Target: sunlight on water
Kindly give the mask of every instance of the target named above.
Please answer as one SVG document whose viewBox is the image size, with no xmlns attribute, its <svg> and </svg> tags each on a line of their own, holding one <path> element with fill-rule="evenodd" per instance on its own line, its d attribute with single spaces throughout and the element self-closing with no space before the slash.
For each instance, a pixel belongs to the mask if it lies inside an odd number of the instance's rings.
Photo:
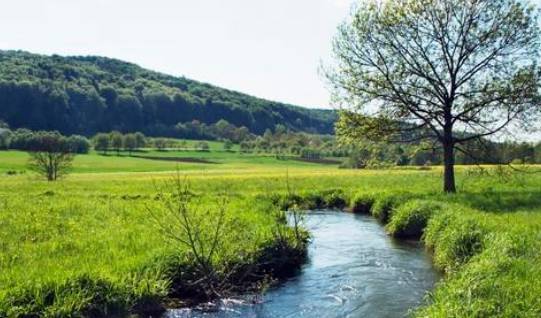
<svg viewBox="0 0 541 318">
<path fill-rule="evenodd" d="M 170 310 L 163 316 L 169 318 L 184 318 L 207 317 L 223 318 L 228 317 L 311 317 L 319 318 L 328 317 L 404 317 L 409 310 L 421 304 L 427 291 L 431 289 L 438 277 L 427 254 L 418 243 L 395 242 L 385 234 L 383 227 L 370 217 L 337 212 L 314 212 L 307 215 L 306 224 L 313 235 L 313 240 L 309 248 L 309 261 L 303 268 L 299 275 L 270 290 L 259 299 L 249 296 L 236 299 L 226 299 L 214 304 L 197 309 Z"/>
</svg>

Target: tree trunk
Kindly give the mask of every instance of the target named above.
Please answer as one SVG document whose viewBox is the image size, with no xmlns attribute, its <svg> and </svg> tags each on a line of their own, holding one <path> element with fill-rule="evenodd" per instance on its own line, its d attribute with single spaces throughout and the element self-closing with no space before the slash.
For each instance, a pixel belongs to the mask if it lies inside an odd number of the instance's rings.
<svg viewBox="0 0 541 318">
<path fill-rule="evenodd" d="M 454 157 L 454 146 L 452 142 L 445 142 L 443 146 L 444 154 L 444 174 L 443 189 L 445 193 L 455 193 L 456 191 L 455 179 L 454 166 L 455 162 Z"/>
</svg>

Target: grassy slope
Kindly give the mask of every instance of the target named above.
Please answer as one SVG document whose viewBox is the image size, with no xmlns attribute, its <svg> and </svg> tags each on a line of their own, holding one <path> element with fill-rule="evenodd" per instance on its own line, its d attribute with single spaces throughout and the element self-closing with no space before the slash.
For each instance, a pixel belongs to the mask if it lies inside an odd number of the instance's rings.
<svg viewBox="0 0 541 318">
<path fill-rule="evenodd" d="M 105 278 L 122 287 L 134 274 L 143 277 L 132 281 L 152 281 L 153 290 L 147 293 L 159 294 L 164 278 L 157 279 L 155 273 L 140 270 L 155 262 L 158 256 L 168 254 L 171 247 L 164 245 L 146 211 L 147 205 L 154 206 L 156 188 L 152 185 L 168 178 L 170 174 L 162 171 L 178 168 L 188 176 L 194 192 L 208 195 L 227 188 L 234 196 L 232 213 L 243 222 L 247 237 L 231 239 L 241 245 L 251 240 L 268 240 L 274 220 L 257 207 L 258 194 L 284 193 L 286 169 L 292 186 L 301 196 L 336 188 L 342 189 L 344 198 L 353 198 L 358 192 L 381 201 L 407 191 L 407 196 L 444 205 L 441 210 L 431 211 L 424 240 L 434 252 L 436 265 L 448 272 L 445 282 L 437 287 L 429 305 L 416 313 L 420 316 L 431 317 L 527 316 L 538 317 L 541 313 L 541 285 L 536 279 L 541 267 L 541 175 L 479 175 L 470 173 L 468 168 L 459 168 L 459 195 L 450 197 L 439 194 L 441 171 L 392 170 L 384 171 L 340 171 L 336 167 L 217 152 L 203 153 L 178 152 L 187 156 L 197 154 L 221 161 L 219 165 L 176 163 L 162 161 L 92 155 L 78 157 L 74 168 L 76 173 L 57 183 L 42 182 L 30 174 L 0 177 L 0 300 L 8 290 L 30 290 L 38 284 L 63 282 L 86 275 Z M 25 154 L 13 152 L 0 152 L 0 170 L 24 169 Z M 399 213 L 390 212 L 390 222 L 394 219 L 397 227 L 404 226 L 404 221 L 397 222 Z M 131 171 L 148 171 L 144 173 L 126 173 Z M 402 203 L 409 200 L 401 199 L 394 202 Z M 96 171 L 117 173 L 87 173 Z M 262 237 L 251 237 L 255 232 Z M 178 155 L 168 152 L 160 155 Z"/>
</svg>

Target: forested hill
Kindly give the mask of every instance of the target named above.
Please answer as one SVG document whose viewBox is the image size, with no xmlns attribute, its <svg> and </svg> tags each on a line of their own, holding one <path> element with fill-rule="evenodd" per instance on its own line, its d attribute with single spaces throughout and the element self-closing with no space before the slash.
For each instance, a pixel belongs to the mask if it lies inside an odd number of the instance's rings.
<svg viewBox="0 0 541 318">
<path fill-rule="evenodd" d="M 175 125 L 196 120 L 202 123 L 211 124 L 223 119 L 238 127 L 245 126 L 253 133 L 261 134 L 267 129 L 273 130 L 276 124 L 281 124 L 292 130 L 326 134 L 332 133 L 336 115 L 334 111 L 309 109 L 266 100 L 181 77 L 175 77 L 144 69 L 134 64 L 103 57 L 75 57 L 47 56 L 18 51 L 0 51 L 0 121 L 4 121 L 12 128 L 26 127 L 35 130 L 57 130 L 66 134 L 92 135 L 98 132 L 117 130 L 124 132 L 140 131 L 150 135 L 175 135 Z"/>
</svg>

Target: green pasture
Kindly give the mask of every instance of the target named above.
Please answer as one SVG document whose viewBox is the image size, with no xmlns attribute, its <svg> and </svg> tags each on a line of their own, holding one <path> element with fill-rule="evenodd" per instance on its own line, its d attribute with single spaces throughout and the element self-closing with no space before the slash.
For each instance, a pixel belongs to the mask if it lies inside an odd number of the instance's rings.
<svg viewBox="0 0 541 318">
<path fill-rule="evenodd" d="M 383 170 L 341 170 L 336 166 L 277 159 L 273 157 L 214 151 L 204 153 L 193 151 L 175 151 L 159 152 L 150 150 L 139 154 L 167 157 L 204 158 L 218 163 L 188 163 L 112 155 L 92 154 L 77 156 L 71 174 L 58 182 L 46 182 L 31 172 L 7 174 L 26 170 L 27 155 L 22 152 L 0 152 L 0 316 L 48 316 L 87 315 L 92 312 L 107 313 L 136 310 L 142 303 L 163 302 L 175 281 L 172 274 L 171 260 L 187 251 L 164 239 L 153 217 L 162 215 L 161 193 L 169 191 L 165 183 L 177 174 L 188 181 L 203 215 L 215 207 L 217 194 L 226 192 L 229 198 L 227 217 L 231 221 L 223 255 L 216 259 L 217 263 L 248 261 L 275 240 L 277 207 L 285 207 L 293 201 L 307 208 L 333 207 L 344 201 L 347 208 L 368 205 L 367 211 L 380 218 L 390 234 L 399 237 L 406 234 L 420 237 L 434 255 L 434 264 L 445 273 L 445 277 L 414 315 L 424 317 L 541 317 L 541 283 L 536 279 L 541 273 L 541 175 L 536 167 L 527 167 L 527 174 L 508 168 L 458 167 L 458 195 L 441 195 L 441 169 L 437 166 L 430 169 L 411 167 Z"/>
</svg>

